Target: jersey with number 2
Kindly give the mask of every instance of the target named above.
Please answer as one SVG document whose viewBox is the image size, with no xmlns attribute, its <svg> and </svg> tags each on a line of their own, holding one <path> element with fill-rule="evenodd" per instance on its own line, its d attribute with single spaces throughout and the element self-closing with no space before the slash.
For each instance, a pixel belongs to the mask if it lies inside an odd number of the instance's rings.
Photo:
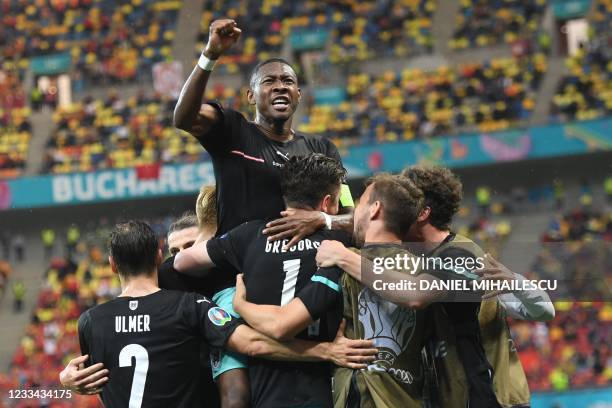
<svg viewBox="0 0 612 408">
<path fill-rule="evenodd" d="M 109 381 L 100 396 L 106 408 L 121 407 L 135 408 L 146 407 L 192 407 L 201 406 L 200 392 L 198 388 L 200 339 L 204 338 L 211 346 L 222 347 L 241 321 L 234 318 L 207 298 L 197 294 L 166 290 L 161 290 L 150 295 L 139 297 L 119 297 L 90 309 L 81 315 L 78 325 L 81 353 L 91 355 L 88 364 L 102 363 L 109 371 Z"/>
</svg>

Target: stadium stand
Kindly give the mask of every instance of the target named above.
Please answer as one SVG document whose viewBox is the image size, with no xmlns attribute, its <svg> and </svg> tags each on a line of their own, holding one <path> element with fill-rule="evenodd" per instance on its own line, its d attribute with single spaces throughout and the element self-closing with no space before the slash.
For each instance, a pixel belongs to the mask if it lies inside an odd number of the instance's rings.
<svg viewBox="0 0 612 408">
<path fill-rule="evenodd" d="M 500 58 L 481 63 L 468 63 L 455 68 L 443 66 L 431 72 L 408 68 L 400 72 L 386 72 L 379 76 L 372 76 L 364 73 L 350 75 L 347 80 L 348 100 L 336 107 L 314 104 L 299 126 L 300 130 L 355 142 L 373 143 L 377 142 L 407 140 L 450 133 L 469 126 L 476 127 L 482 131 L 503 130 L 528 118 L 534 107 L 534 97 L 547 66 L 547 57 L 543 54 L 537 54 L 516 58 Z"/>
<path fill-rule="evenodd" d="M 279 0 L 264 0 L 252 1 L 238 0 L 228 1 L 214 0 L 206 2 L 201 21 L 201 30 L 196 43 L 196 54 L 200 53 L 212 21 L 219 18 L 234 18 L 243 30 L 242 38 L 232 50 L 221 58 L 223 65 L 219 67 L 224 72 L 233 74 L 240 72 L 240 68 L 280 54 L 284 41 L 292 33 L 323 31 L 330 33 L 331 47 L 329 57 L 331 61 L 337 63 L 372 58 L 380 54 L 401 57 L 432 51 L 432 37 L 431 33 L 432 15 L 436 8 L 436 1 L 396 1 L 380 2 L 371 0 L 365 1 L 327 1 L 283 2 Z"/>
<path fill-rule="evenodd" d="M 453 37 L 449 42 L 450 49 L 466 49 L 470 47 L 494 45 L 502 42 L 511 43 L 523 38 L 534 35 L 538 30 L 540 22 L 547 5 L 546 0 L 493 0 L 461 0 L 460 12 L 456 17 L 456 28 Z"/>
<path fill-rule="evenodd" d="M 595 3 L 591 19 L 592 23 L 589 34 L 590 40 L 581 46 L 577 53 L 565 60 L 570 74 L 562 79 L 558 86 L 558 91 L 552 101 L 552 114 L 557 119 L 566 121 L 571 120 L 587 120 L 612 114 L 612 35 L 610 35 L 610 25 L 612 21 L 612 2 L 602 0 Z"/>
<path fill-rule="evenodd" d="M 175 101 L 155 96 L 148 97 L 143 94 L 124 100 L 112 92 L 104 101 L 87 98 L 82 102 L 74 104 L 65 109 L 61 108 L 54 113 L 54 120 L 57 125 L 50 138 L 47 147 L 45 171 L 55 173 L 83 172 L 106 168 L 121 168 L 154 164 L 160 162 L 170 163 L 179 161 L 186 162 L 200 160 L 204 153 L 195 139 L 172 126 L 172 114 Z"/>
<path fill-rule="evenodd" d="M 609 386 L 612 382 L 612 356 L 610 346 L 612 342 L 612 305 L 602 300 L 609 289 L 596 285 L 594 279 L 587 279 L 593 270 L 607 270 L 611 255 L 609 243 L 612 239 L 612 212 L 598 212 L 586 206 L 552 219 L 549 227 L 542 237 L 542 247 L 533 264 L 531 275 L 540 279 L 565 277 L 571 279 L 574 298 L 581 301 L 555 301 L 556 318 L 548 323 L 516 321 L 512 322 L 511 327 L 530 386 L 535 391 L 552 390 L 561 391 L 589 386 Z"/>
<path fill-rule="evenodd" d="M 164 60 L 171 56 L 171 46 L 177 14 L 182 4 L 182 0 L 138 0 L 133 2 L 111 1 L 78 0 L 74 1 L 43 1 L 36 4 L 26 1 L 5 1 L 0 4 L 2 15 L 0 27 L 0 55 L 21 65 L 26 64 L 30 57 L 69 51 L 75 67 L 83 74 L 85 79 L 94 83 L 140 79 L 150 74 L 150 68 L 153 63 Z"/>
<path fill-rule="evenodd" d="M 11 70 L 0 70 L 0 178 L 10 178 L 19 176 L 23 171 L 25 167 L 31 135 L 31 125 L 29 120 L 30 110 L 26 105 L 26 96 L 22 86 L 20 75 L 21 71 L 15 68 Z"/>
<path fill-rule="evenodd" d="M 36 308 L 31 322 L 14 355 L 9 374 L 0 374 L 0 388 L 4 395 L 8 395 L 8 390 L 24 388 L 33 389 L 54 389 L 57 383 L 57 374 L 71 357 L 78 353 L 79 347 L 76 322 L 82 312 L 93 305 L 111 299 L 119 293 L 119 282 L 112 272 L 101 250 L 95 246 L 90 246 L 86 260 L 77 263 L 56 259 L 52 261 L 46 273 L 46 282 L 44 288 L 38 295 Z M 98 399 L 73 394 L 73 398 L 54 401 L 54 407 L 63 407 L 76 406 L 88 408 L 99 407 Z M 18 407 L 32 406 L 27 404 L 38 403 L 40 399 L 20 400 Z"/>
<path fill-rule="evenodd" d="M 124 100 L 113 90 L 105 100 L 96 100 L 90 97 L 65 109 L 59 108 L 54 115 L 56 126 L 47 145 L 45 172 L 56 173 L 84 172 L 106 168 L 122 168 L 161 163 L 177 163 L 196 162 L 208 158 L 207 154 L 193 137 L 173 126 L 172 117 L 176 101 L 156 95 L 148 96 L 143 92 L 136 96 Z M 206 99 L 222 101 L 223 105 L 248 113 L 250 108 L 246 100 L 246 88 L 235 89 L 220 84 L 207 90 Z"/>
</svg>

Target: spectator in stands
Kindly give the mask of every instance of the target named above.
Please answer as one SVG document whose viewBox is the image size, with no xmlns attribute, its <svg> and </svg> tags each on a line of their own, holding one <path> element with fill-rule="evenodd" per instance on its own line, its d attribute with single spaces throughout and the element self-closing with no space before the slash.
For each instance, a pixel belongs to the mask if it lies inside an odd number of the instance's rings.
<svg viewBox="0 0 612 408">
<path fill-rule="evenodd" d="M 480 209 L 482 217 L 486 217 L 489 213 L 491 202 L 491 193 L 489 187 L 485 186 L 479 186 L 476 190 L 476 201 Z"/>
<path fill-rule="evenodd" d="M 38 86 L 34 86 L 30 94 L 30 102 L 31 100 L 32 107 L 35 111 L 39 111 L 41 107 L 43 98 L 43 96 L 42 92 Z"/>
<path fill-rule="evenodd" d="M 80 238 L 80 229 L 75 224 L 71 224 L 67 230 L 66 235 L 66 248 L 67 258 L 72 258 L 77 245 Z"/>
<path fill-rule="evenodd" d="M 18 313 L 22 311 L 23 307 L 23 303 L 26 291 L 25 285 L 22 280 L 18 280 L 12 285 L 12 290 L 14 298 L 14 307 L 13 305 L 14 312 Z"/>
<path fill-rule="evenodd" d="M 3 228 L 0 232 L 0 246 L 2 247 L 3 253 L 3 257 L 6 261 L 10 259 L 10 245 L 11 247 L 10 238 L 10 234 L 8 229 Z"/>
<path fill-rule="evenodd" d="M 608 204 L 612 204 L 612 176 L 608 176 L 604 181 L 604 190 Z"/>
<path fill-rule="evenodd" d="M 23 262 L 24 258 L 25 244 L 25 238 L 23 234 L 19 232 L 13 236 L 13 242 L 12 242 L 15 253 L 15 258 L 17 262 Z"/>
<path fill-rule="evenodd" d="M 12 272 L 12 269 L 10 265 L 7 261 L 0 260 L 0 299 L 1 301 L 4 297 L 7 285 L 8 285 L 9 278 Z"/>
<path fill-rule="evenodd" d="M 45 253 L 45 259 L 49 260 L 53 254 L 54 247 L 55 243 L 55 231 L 50 228 L 44 228 L 41 232 L 41 238 L 43 245 Z"/>
<path fill-rule="evenodd" d="M 555 200 L 555 204 L 557 211 L 559 211 L 563 208 L 565 200 L 565 189 L 563 183 L 560 179 L 554 179 L 553 182 L 553 192 Z"/>
</svg>

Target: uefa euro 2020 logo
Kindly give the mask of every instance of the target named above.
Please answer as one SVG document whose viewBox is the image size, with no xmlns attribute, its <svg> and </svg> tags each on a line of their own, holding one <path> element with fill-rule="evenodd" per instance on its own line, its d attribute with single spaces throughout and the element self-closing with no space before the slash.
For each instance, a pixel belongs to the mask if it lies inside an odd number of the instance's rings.
<svg viewBox="0 0 612 408">
<path fill-rule="evenodd" d="M 364 331 L 364 339 L 370 339 L 374 341 L 374 345 L 379 351 L 375 360 L 368 367 L 368 371 L 389 371 L 400 354 L 405 350 L 413 335 L 416 325 L 416 311 L 398 306 L 381 298 L 371 290 L 364 288 L 358 296 L 358 316 Z"/>
</svg>

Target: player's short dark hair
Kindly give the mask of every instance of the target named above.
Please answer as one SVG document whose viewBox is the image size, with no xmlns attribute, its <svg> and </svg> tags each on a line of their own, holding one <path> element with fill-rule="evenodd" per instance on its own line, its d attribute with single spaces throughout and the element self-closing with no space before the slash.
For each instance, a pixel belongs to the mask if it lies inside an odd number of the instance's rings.
<svg viewBox="0 0 612 408">
<path fill-rule="evenodd" d="M 286 60 L 282 58 L 278 57 L 273 57 L 275 58 L 270 58 L 260 62 L 253 68 L 249 77 L 249 85 L 252 90 L 255 86 L 255 80 L 259 72 L 262 67 L 271 63 L 281 63 L 289 66 L 295 73 L 295 70 L 291 64 Z"/>
<path fill-rule="evenodd" d="M 409 167 L 403 170 L 402 175 L 413 181 L 415 185 L 423 191 L 425 198 L 425 205 L 431 209 L 429 221 L 433 226 L 441 230 L 448 230 L 455 214 L 458 212 L 463 195 L 463 188 L 460 180 L 449 168 L 434 166 L 422 166 L 418 165 Z"/>
<path fill-rule="evenodd" d="M 110 235 L 109 244 L 109 252 L 117 268 L 119 274 L 123 276 L 136 276 L 151 273 L 155 270 L 158 252 L 158 241 L 154 232 L 147 223 L 140 221 L 130 221 L 116 225 Z"/>
<path fill-rule="evenodd" d="M 300 156 L 291 157 L 289 161 L 285 163 L 280 172 L 280 178 L 281 190 L 284 198 L 287 205 L 299 208 L 304 207 L 315 208 L 327 194 L 333 194 L 346 176 L 346 171 L 339 161 L 319 153 L 314 153 L 307 156 L 299 157 Z"/>
<path fill-rule="evenodd" d="M 168 235 L 174 232 L 193 227 L 199 227 L 199 223 L 196 214 L 192 211 L 187 211 L 182 214 L 182 216 L 171 224 L 168 230 Z"/>
<path fill-rule="evenodd" d="M 380 201 L 383 207 L 385 228 L 399 237 L 404 238 L 411 226 L 417 219 L 422 209 L 424 200 L 423 193 L 415 184 L 408 179 L 404 177 L 387 173 L 381 173 L 369 178 L 366 182 L 366 186 L 373 185 L 369 203 Z"/>
</svg>

